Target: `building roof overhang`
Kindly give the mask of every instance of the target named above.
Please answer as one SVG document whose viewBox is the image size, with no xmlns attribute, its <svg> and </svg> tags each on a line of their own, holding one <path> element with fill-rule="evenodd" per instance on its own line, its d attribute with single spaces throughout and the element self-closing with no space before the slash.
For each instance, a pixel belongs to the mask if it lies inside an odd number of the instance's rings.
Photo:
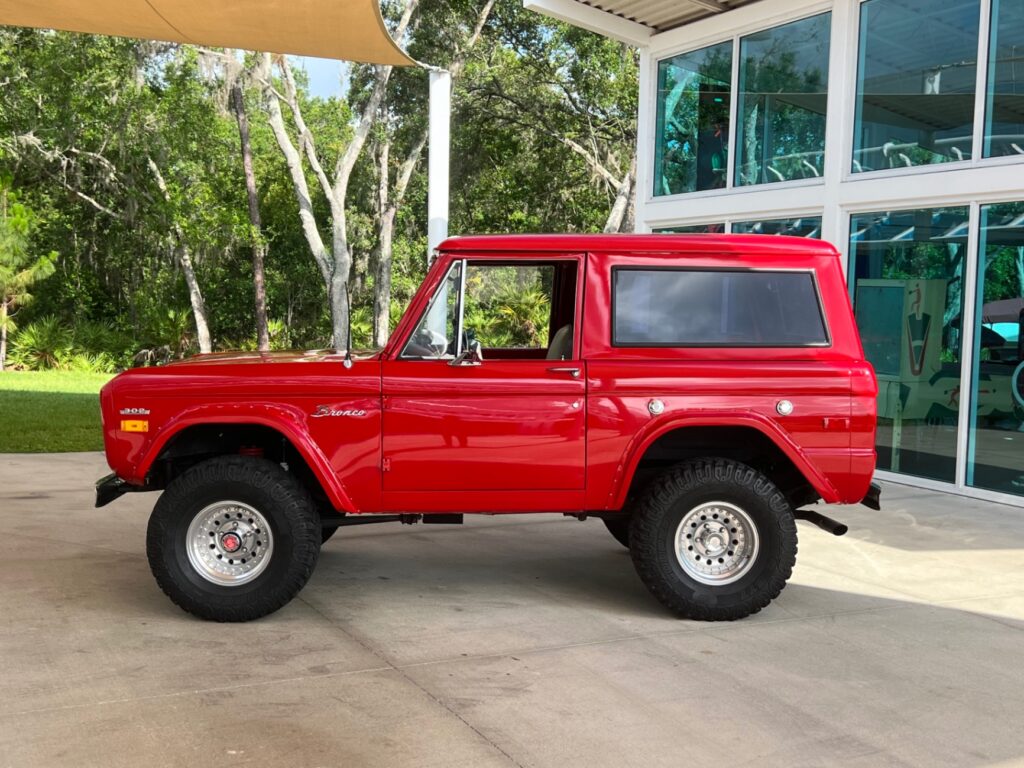
<svg viewBox="0 0 1024 768">
<path fill-rule="evenodd" d="M 525 7 L 567 22 L 634 45 L 643 45 L 649 37 L 673 29 L 753 3 L 759 0 L 524 0 Z"/>
</svg>

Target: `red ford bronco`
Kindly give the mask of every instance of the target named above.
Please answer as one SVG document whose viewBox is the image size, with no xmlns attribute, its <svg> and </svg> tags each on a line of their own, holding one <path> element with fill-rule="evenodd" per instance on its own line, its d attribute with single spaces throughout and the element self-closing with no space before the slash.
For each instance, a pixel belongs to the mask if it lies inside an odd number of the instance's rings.
<svg viewBox="0 0 1024 768">
<path fill-rule="evenodd" d="M 585 236 L 466 236 L 446 241 L 386 348 L 376 352 L 236 353 L 206 355 L 161 367 L 129 370 L 106 385 L 101 395 L 106 454 L 113 473 L 96 484 L 98 507 L 129 491 L 163 490 L 149 521 L 146 552 L 158 584 L 178 606 L 205 619 L 242 622 L 276 611 L 296 595 L 313 573 L 320 547 L 340 526 L 383 521 L 458 523 L 465 513 L 551 513 L 600 518 L 618 541 L 628 547 L 640 577 L 657 599 L 679 616 L 705 620 L 735 620 L 762 609 L 782 591 L 796 560 L 798 518 L 840 535 L 846 527 L 803 505 L 860 502 L 879 509 L 879 487 L 871 482 L 875 461 L 876 379 L 863 354 L 837 252 L 826 243 L 786 237 L 653 235 Z"/>
</svg>

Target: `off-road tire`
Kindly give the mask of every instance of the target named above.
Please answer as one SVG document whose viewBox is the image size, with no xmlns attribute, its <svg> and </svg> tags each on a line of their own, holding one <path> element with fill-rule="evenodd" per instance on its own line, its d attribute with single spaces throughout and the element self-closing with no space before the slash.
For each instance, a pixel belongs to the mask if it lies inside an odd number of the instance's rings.
<svg viewBox="0 0 1024 768">
<path fill-rule="evenodd" d="M 249 621 L 274 612 L 289 602 L 306 584 L 316 565 L 321 543 L 321 530 L 318 512 L 307 490 L 278 464 L 263 458 L 227 456 L 211 459 L 195 466 L 172 481 L 160 497 L 150 517 L 147 534 L 147 557 L 158 586 L 182 609 L 204 619 L 223 622 Z M 256 509 L 268 521 L 273 537 L 273 548 L 265 569 L 252 580 L 242 584 L 226 586 L 207 581 L 189 561 L 186 539 L 190 523 L 205 507 L 226 500 L 244 503 Z"/>
<path fill-rule="evenodd" d="M 629 534 L 631 555 L 640 578 L 657 599 L 680 617 L 706 621 L 731 621 L 756 613 L 778 596 L 792 573 L 797 551 L 797 530 L 792 508 L 786 498 L 767 477 L 747 465 L 727 459 L 708 458 L 687 461 L 669 470 L 652 484 L 632 514 Z M 698 506 L 712 501 L 732 504 L 744 511 L 754 523 L 759 539 L 759 548 L 748 570 L 733 583 L 712 586 L 700 582 L 685 572 L 676 554 L 675 543 L 676 531 L 684 517 Z"/>
<path fill-rule="evenodd" d="M 624 548 L 629 548 L 629 540 L 630 518 L 622 517 L 624 518 L 603 519 L 603 523 L 613 538 L 621 544 Z"/>
</svg>

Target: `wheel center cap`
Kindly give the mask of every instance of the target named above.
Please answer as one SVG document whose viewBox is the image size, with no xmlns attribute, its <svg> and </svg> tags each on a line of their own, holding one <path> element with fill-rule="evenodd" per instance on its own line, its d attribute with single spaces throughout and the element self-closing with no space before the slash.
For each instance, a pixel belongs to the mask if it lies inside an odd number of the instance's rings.
<svg viewBox="0 0 1024 768">
<path fill-rule="evenodd" d="M 242 545 L 241 537 L 235 533 L 229 532 L 221 536 L 221 546 L 223 550 L 229 553 L 233 553 L 239 550 Z"/>
</svg>

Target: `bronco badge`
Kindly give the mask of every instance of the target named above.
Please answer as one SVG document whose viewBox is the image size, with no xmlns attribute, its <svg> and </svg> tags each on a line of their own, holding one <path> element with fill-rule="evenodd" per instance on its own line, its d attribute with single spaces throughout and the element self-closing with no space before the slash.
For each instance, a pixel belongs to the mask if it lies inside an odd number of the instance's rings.
<svg viewBox="0 0 1024 768">
<path fill-rule="evenodd" d="M 318 405 L 315 411 L 311 414 L 312 418 L 331 417 L 361 417 L 366 415 L 366 411 L 359 409 L 336 409 L 327 405 Z"/>
</svg>

